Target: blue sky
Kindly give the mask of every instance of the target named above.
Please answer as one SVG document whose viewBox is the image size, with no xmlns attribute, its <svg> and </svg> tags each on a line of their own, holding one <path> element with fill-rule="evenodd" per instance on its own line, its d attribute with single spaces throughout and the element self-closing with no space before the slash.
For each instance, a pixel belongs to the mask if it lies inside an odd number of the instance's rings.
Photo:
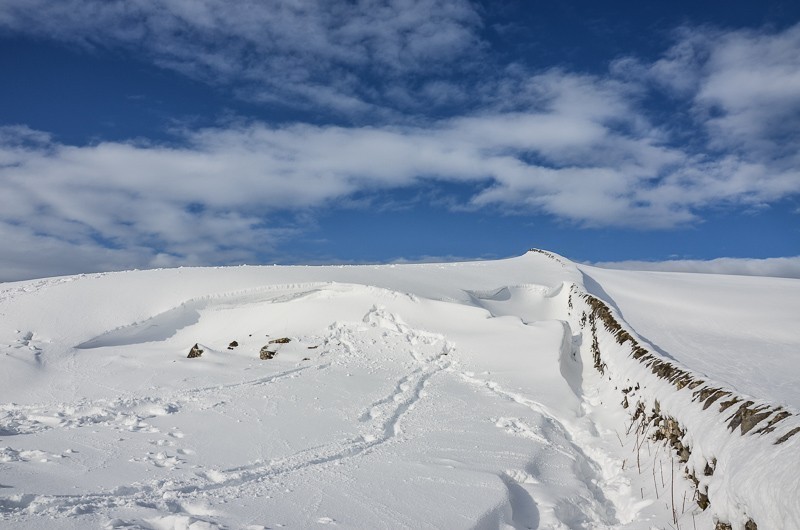
<svg viewBox="0 0 800 530">
<path fill-rule="evenodd" d="M 96 0 L 5 0 L 0 9 L 0 197 L 0 281 L 89 271 L 185 265 L 370 262 L 506 257 L 536 246 L 582 261 L 761 258 L 800 255 L 800 5 L 796 2 L 471 2 L 464 0 L 368 0 L 341 2 L 166 0 L 143 2 Z"/>
</svg>

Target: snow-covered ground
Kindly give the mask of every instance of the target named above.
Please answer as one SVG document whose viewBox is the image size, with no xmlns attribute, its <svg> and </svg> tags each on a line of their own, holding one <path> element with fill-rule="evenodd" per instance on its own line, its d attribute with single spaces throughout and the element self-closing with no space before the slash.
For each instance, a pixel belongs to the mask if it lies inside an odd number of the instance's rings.
<svg viewBox="0 0 800 530">
<path fill-rule="evenodd" d="M 797 279 L 688 273 L 622 271 L 580 265 L 580 269 L 588 278 L 585 282 L 590 291 L 600 286 L 594 294 L 603 297 L 603 292 L 621 312 L 622 316 L 640 336 L 684 365 L 703 373 L 744 393 L 789 405 L 800 411 L 800 283 Z"/>
<path fill-rule="evenodd" d="M 694 486 L 667 447 L 632 429 L 631 410 L 621 407 L 623 378 L 637 372 L 622 357 L 603 374 L 594 369 L 589 327 L 579 323 L 579 295 L 586 290 L 620 309 L 625 321 L 658 349 L 720 384 L 797 409 L 797 329 L 799 281 L 607 271 L 581 266 L 549 253 L 530 252 L 518 258 L 489 262 L 378 266 L 190 268 L 74 276 L 0 285 L 0 526 L 12 528 L 300 528 L 337 526 L 343 528 L 710 528 L 717 517 L 743 527 L 746 514 L 761 512 L 736 505 L 736 485 L 708 489 L 713 505 L 703 512 L 697 505 Z M 758 521 L 760 529 L 800 520 L 796 479 L 775 478 L 785 509 Z M 797 454 L 799 435 L 779 446 L 784 454 Z M 796 458 L 784 464 L 786 477 L 798 476 L 800 461 Z M 642 379 L 641 400 L 660 390 Z M 194 344 L 204 351 L 199 358 L 186 358 Z M 264 348 L 275 357 L 260 360 Z"/>
</svg>

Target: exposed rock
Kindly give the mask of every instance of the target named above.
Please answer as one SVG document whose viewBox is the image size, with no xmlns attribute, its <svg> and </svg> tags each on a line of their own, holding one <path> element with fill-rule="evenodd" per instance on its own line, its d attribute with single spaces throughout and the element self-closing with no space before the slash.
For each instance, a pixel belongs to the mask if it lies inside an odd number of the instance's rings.
<svg viewBox="0 0 800 530">
<path fill-rule="evenodd" d="M 597 333 L 596 319 L 594 311 L 589 316 L 589 320 L 592 337 L 591 351 L 593 356 L 594 366 L 602 376 L 604 374 L 606 367 L 605 363 L 602 360 Z"/>
<path fill-rule="evenodd" d="M 716 467 L 716 458 L 713 458 L 711 462 L 707 462 L 704 469 L 704 475 L 707 476 L 712 476 L 714 472 L 714 468 Z"/>
<path fill-rule="evenodd" d="M 198 344 L 196 343 L 191 349 L 187 357 L 188 358 L 196 358 L 201 356 L 204 351 L 204 350 L 200 348 Z"/>
<path fill-rule="evenodd" d="M 535 248 L 530 248 L 529 252 L 539 253 L 559 263 L 562 267 L 566 266 L 563 260 L 556 255 L 548 251 L 543 250 Z"/>
<path fill-rule="evenodd" d="M 694 392 L 693 395 L 695 400 L 704 401 L 703 410 L 707 409 L 709 406 L 722 397 L 730 395 L 730 392 L 721 390 L 721 389 L 710 387 L 705 387 Z"/>
<path fill-rule="evenodd" d="M 282 338 L 274 339 L 269 341 L 269 344 L 285 344 L 290 342 L 292 340 L 289 338 L 284 337 Z"/>
<path fill-rule="evenodd" d="M 773 431 L 777 428 L 774 425 L 792 415 L 787 411 L 783 410 L 778 412 L 777 412 L 775 416 L 767 422 L 767 424 L 754 432 L 757 434 L 765 434 Z M 779 408 L 775 410 L 779 410 L 781 407 Z"/>
<path fill-rule="evenodd" d="M 709 507 L 710 503 L 708 496 L 704 493 L 697 489 L 696 496 L 696 501 L 698 505 L 702 510 L 706 510 Z"/>
<path fill-rule="evenodd" d="M 734 430 L 741 425 L 741 433 L 745 434 L 766 418 L 773 414 L 774 411 L 769 409 L 769 405 L 764 405 L 752 407 L 754 401 L 748 401 L 741 405 L 734 415 L 730 418 L 729 429 Z"/>
<path fill-rule="evenodd" d="M 717 521 L 715 525 L 714 530 L 732 530 L 732 525 L 730 524 Z M 746 522 L 744 526 L 745 530 L 757 530 L 757 526 L 755 522 L 751 519 Z"/>
<path fill-rule="evenodd" d="M 229 350 L 233 350 L 235 347 L 239 346 L 239 343 L 235 340 L 229 344 L 227 349 Z"/>
<path fill-rule="evenodd" d="M 799 432 L 800 432 L 800 427 L 796 427 L 784 435 L 775 442 L 775 446 L 776 445 L 783 443 L 793 436 Z"/>
<path fill-rule="evenodd" d="M 268 346 L 265 346 L 261 348 L 260 353 L 260 359 L 263 360 L 267 360 L 272 359 L 276 355 L 277 351 L 274 351 L 270 350 Z"/>
</svg>

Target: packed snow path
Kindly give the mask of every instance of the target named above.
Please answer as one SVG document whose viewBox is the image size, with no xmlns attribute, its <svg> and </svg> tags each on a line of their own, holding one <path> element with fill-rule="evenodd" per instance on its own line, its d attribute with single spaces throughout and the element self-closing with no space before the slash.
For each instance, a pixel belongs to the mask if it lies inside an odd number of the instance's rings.
<svg viewBox="0 0 800 530">
<path fill-rule="evenodd" d="M 642 463 L 624 438 L 625 415 L 612 392 L 596 374 L 583 368 L 580 333 L 568 325 L 566 282 L 580 282 L 580 273 L 573 265 L 541 254 L 497 262 L 395 267 L 186 269 L 76 277 L 6 285 L 0 293 L 0 378 L 0 523 L 11 528 L 257 528 L 335 526 L 353 528 L 666 528 L 676 508 L 662 498 L 667 487 L 684 502 L 679 514 L 692 524 L 691 484 L 679 477 L 670 485 L 662 480 L 675 469 L 648 444 L 654 475 L 642 474 Z M 196 359 L 185 358 L 195 342 L 204 352 Z M 276 353 L 271 360 L 258 359 L 263 346 Z"/>
</svg>

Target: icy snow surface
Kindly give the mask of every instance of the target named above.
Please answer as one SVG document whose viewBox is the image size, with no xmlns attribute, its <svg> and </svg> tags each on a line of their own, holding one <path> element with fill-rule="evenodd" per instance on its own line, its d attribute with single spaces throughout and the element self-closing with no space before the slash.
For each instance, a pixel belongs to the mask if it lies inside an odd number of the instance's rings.
<svg viewBox="0 0 800 530">
<path fill-rule="evenodd" d="M 626 434 L 630 421 L 615 387 L 593 369 L 585 334 L 570 326 L 570 290 L 584 288 L 584 275 L 566 258 L 532 251 L 518 258 L 491 262 L 386 266 L 193 268 L 86 275 L 0 285 L 0 526 L 7 528 L 478 528 L 710 528 L 713 515 L 694 503 L 692 486 L 664 447 Z M 643 337 L 691 367 L 749 393 L 797 407 L 798 335 L 796 313 L 799 280 L 776 284 L 753 279 L 648 275 L 583 268 L 590 293 L 602 289 Z M 728 289 L 746 293 L 747 303 L 735 305 L 722 296 Z M 655 314 L 661 301 L 677 311 L 660 320 Z M 699 317 L 723 309 L 728 312 L 714 322 Z M 195 343 L 204 351 L 199 358 L 186 358 Z M 263 346 L 276 353 L 271 360 L 258 358 Z M 760 370 L 757 377 L 746 376 L 748 360 Z M 776 362 L 752 362 L 768 350 Z"/>
</svg>

